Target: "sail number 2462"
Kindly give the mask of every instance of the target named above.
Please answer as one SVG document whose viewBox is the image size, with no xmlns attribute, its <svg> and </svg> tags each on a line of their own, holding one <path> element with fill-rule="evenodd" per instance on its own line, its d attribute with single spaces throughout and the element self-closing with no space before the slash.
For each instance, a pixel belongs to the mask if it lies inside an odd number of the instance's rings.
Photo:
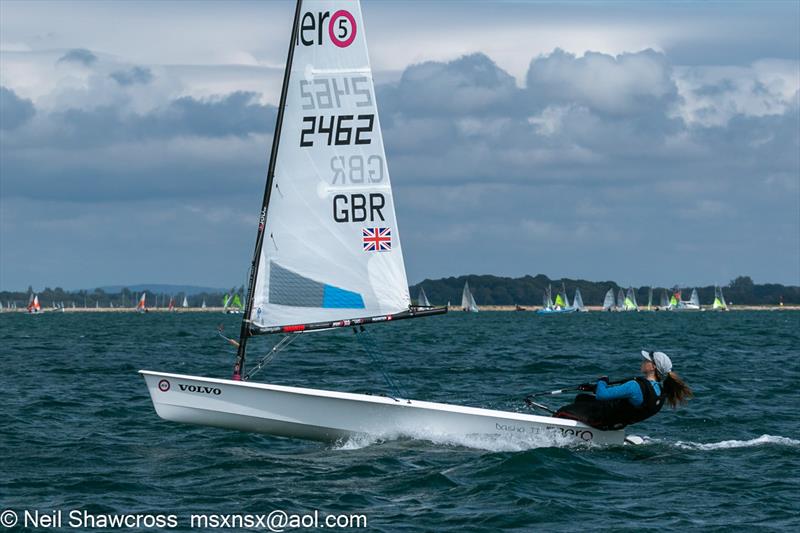
<svg viewBox="0 0 800 533">
<path fill-rule="evenodd" d="M 373 130 L 375 114 L 350 115 L 336 115 L 304 116 L 302 120 L 303 124 L 301 131 L 300 147 L 313 147 L 316 136 L 323 136 L 326 145 L 345 146 L 353 144 L 358 145 L 367 145 L 372 143 L 371 134 Z"/>
</svg>

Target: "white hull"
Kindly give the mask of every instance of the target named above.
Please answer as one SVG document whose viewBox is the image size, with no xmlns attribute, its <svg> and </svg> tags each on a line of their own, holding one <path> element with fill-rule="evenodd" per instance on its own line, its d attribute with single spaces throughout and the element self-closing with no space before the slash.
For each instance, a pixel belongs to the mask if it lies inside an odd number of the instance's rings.
<svg viewBox="0 0 800 533">
<path fill-rule="evenodd" d="M 625 439 L 624 431 L 601 431 L 575 421 L 527 414 L 412 400 L 396 400 L 386 397 L 155 372 L 141 370 L 157 414 L 165 420 L 314 440 L 332 441 L 353 436 L 367 435 L 389 438 L 405 436 L 415 438 L 428 436 L 460 438 L 465 437 L 534 438 L 539 435 L 561 442 L 590 442 L 598 444 L 622 444 Z"/>
</svg>

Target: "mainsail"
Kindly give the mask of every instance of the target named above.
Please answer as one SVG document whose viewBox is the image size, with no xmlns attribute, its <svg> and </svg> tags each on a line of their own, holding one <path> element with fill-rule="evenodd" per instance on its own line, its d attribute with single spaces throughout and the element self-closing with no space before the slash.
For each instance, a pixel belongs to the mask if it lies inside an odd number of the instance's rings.
<svg viewBox="0 0 800 533">
<path fill-rule="evenodd" d="M 689 302 L 691 305 L 696 306 L 699 308 L 700 304 L 698 293 L 695 287 L 692 291 Z"/>
<path fill-rule="evenodd" d="M 609 311 L 615 308 L 615 304 L 614 289 L 610 288 L 607 292 L 604 299 L 603 308 L 604 311 Z"/>
<path fill-rule="evenodd" d="M 622 288 L 620 288 L 617 295 L 617 300 L 616 304 L 618 309 L 621 310 L 625 309 L 625 294 Z"/>
<path fill-rule="evenodd" d="M 648 291 L 648 296 L 647 309 L 648 311 L 652 309 L 653 299 L 653 288 L 649 286 Z"/>
<path fill-rule="evenodd" d="M 423 288 L 421 286 L 420 289 L 417 301 L 417 305 L 421 307 L 430 307 L 431 305 Z"/>
<path fill-rule="evenodd" d="M 672 295 L 669 301 L 669 307 L 674 308 L 678 307 L 680 303 L 681 299 L 681 291 L 677 291 L 672 294 Z"/>
<path fill-rule="evenodd" d="M 41 312 L 41 306 L 39 302 L 38 295 L 32 293 L 27 309 L 29 313 L 37 313 Z"/>
<path fill-rule="evenodd" d="M 667 289 L 663 289 L 661 295 L 659 303 L 659 307 L 662 309 L 667 309 L 670 305 L 670 301 Z"/>
<path fill-rule="evenodd" d="M 146 292 L 143 292 L 139 300 L 137 305 L 136 310 L 142 312 L 146 310 Z"/>
<path fill-rule="evenodd" d="M 553 309 L 554 305 L 552 298 L 552 290 L 549 284 L 545 289 L 543 297 L 543 309 Z"/>
<path fill-rule="evenodd" d="M 724 298 L 723 292 L 721 287 L 715 287 L 715 297 L 713 303 L 712 308 L 716 310 L 727 310 L 727 304 Z"/>
<path fill-rule="evenodd" d="M 186 296 L 184 296 L 182 303 L 182 308 L 187 308 L 189 307 L 188 300 Z"/>
<path fill-rule="evenodd" d="M 573 300 L 572 308 L 574 308 L 580 311 L 586 310 L 583 302 L 581 293 L 579 288 L 576 288 L 575 293 Z M 613 290 L 612 292 L 612 300 L 613 298 Z"/>
<path fill-rule="evenodd" d="M 626 295 L 624 301 L 624 309 L 627 311 L 638 311 L 638 306 L 636 298 L 636 293 L 634 287 L 628 287 Z"/>
<path fill-rule="evenodd" d="M 328 0 L 308 0 L 301 7 L 307 14 L 330 14 L 330 19 L 309 17 L 317 22 L 313 31 L 305 19 L 294 31 L 295 46 L 290 49 L 290 66 L 282 94 L 283 113 L 278 121 L 265 200 L 261 215 L 251 302 L 247 310 L 252 333 L 280 332 L 283 326 L 364 318 L 398 313 L 409 310 L 410 302 L 401 244 L 383 143 L 360 5 Z"/>
<path fill-rule="evenodd" d="M 465 280 L 465 285 L 462 292 L 462 310 L 469 312 L 478 312 L 479 310 L 475 300 L 469 288 L 468 282 Z"/>
<path fill-rule="evenodd" d="M 556 299 L 554 303 L 555 306 L 560 309 L 565 309 L 570 307 L 568 298 L 564 284 L 562 282 L 562 288 L 560 292 L 556 295 Z"/>
</svg>

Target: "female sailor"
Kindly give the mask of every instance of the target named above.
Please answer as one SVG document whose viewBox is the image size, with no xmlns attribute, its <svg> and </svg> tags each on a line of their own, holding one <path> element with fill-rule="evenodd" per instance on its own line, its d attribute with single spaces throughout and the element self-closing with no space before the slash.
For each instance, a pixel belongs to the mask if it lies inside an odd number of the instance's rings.
<svg viewBox="0 0 800 533">
<path fill-rule="evenodd" d="M 577 420 L 602 430 L 616 430 L 646 419 L 658 413 L 665 402 L 674 408 L 685 403 L 694 396 L 692 391 L 672 369 L 672 363 L 669 357 L 662 352 L 643 351 L 641 353 L 643 358 L 640 369 L 644 377 L 636 377 L 619 384 L 610 385 L 607 377 L 600 378 L 596 384 L 582 384 L 577 389 L 592 394 L 581 394 L 576 397 L 574 402 L 560 408 L 554 415 L 556 417 Z"/>
</svg>

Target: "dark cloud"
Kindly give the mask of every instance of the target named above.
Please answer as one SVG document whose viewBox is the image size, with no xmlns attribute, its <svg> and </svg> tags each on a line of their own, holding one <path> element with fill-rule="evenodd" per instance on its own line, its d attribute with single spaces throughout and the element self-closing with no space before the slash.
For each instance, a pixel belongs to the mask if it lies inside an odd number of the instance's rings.
<svg viewBox="0 0 800 533">
<path fill-rule="evenodd" d="M 5 130 L 11 130 L 20 126 L 32 118 L 36 112 L 33 104 L 30 100 L 20 98 L 11 90 L 0 86 L 0 129 Z"/>
<path fill-rule="evenodd" d="M 519 90 L 513 77 L 501 69 L 489 58 L 483 54 L 472 54 L 447 63 L 435 62 L 428 62 L 408 67 L 397 84 L 385 87 L 381 95 L 381 104 L 389 117 L 395 111 L 400 111 L 405 114 L 426 117 L 446 115 L 450 116 L 462 114 L 474 115 L 488 113 L 509 112 Z"/>
<path fill-rule="evenodd" d="M 63 56 L 58 59 L 57 63 L 67 62 L 70 63 L 78 63 L 86 66 L 90 66 L 98 60 L 97 56 L 87 49 L 72 49 L 65 53 Z"/>
<path fill-rule="evenodd" d="M 726 110 L 732 117 L 712 126 L 683 121 L 675 75 L 664 55 L 651 51 L 620 55 L 590 54 L 580 58 L 557 51 L 533 60 L 523 88 L 487 57 L 479 53 L 446 63 L 430 62 L 409 67 L 397 82 L 379 87 L 377 96 L 410 278 L 480 272 L 512 275 L 545 271 L 548 275 L 615 279 L 622 283 L 725 282 L 743 271 L 763 280 L 792 282 L 797 270 L 798 157 L 798 105 L 761 116 Z M 207 205 L 240 205 L 240 197 L 261 191 L 276 108 L 259 104 L 258 94 L 239 92 L 208 99 L 182 97 L 146 113 L 134 113 L 121 106 L 61 110 L 37 117 L 31 126 L 6 133 L 0 150 L 5 195 L 87 203 L 197 202 L 205 211 L 184 211 L 181 216 L 205 220 L 196 227 L 212 232 Z M 744 81 L 699 85 L 704 95 L 728 93 Z M 178 224 L 152 230 L 153 239 L 180 241 Z M 246 257 L 249 241 L 231 255 Z M 764 264 L 764 250 L 770 250 L 770 262 Z M 40 135 L 30 132 L 42 122 Z M 204 252 L 193 250 L 201 262 Z"/>
<path fill-rule="evenodd" d="M 225 96 L 202 99 L 184 97 L 174 100 L 165 106 L 143 114 L 131 112 L 120 106 L 106 105 L 88 109 L 71 108 L 50 113 L 47 117 L 48 126 L 38 138 L 7 139 L 8 147 L 47 148 L 57 149 L 68 148 L 86 148 L 112 145 L 118 143 L 137 142 L 186 136 L 193 137 L 223 138 L 230 136 L 244 137 L 253 134 L 272 133 L 276 114 L 276 107 L 258 103 L 256 93 L 236 92 Z"/>
<path fill-rule="evenodd" d="M 158 131 L 168 135 L 182 134 L 215 137 L 232 135 L 245 136 L 254 133 L 263 133 L 272 132 L 276 115 L 276 107 L 258 104 L 257 94 L 248 92 L 234 92 L 222 98 L 202 100 L 186 97 L 174 101 L 162 112 L 154 113 L 144 119 L 142 126 L 148 131 Z"/>
<path fill-rule="evenodd" d="M 122 86 L 127 86 L 139 84 L 145 85 L 152 81 L 153 75 L 150 69 L 136 66 L 126 71 L 116 71 L 111 73 L 109 76 Z"/>
</svg>

